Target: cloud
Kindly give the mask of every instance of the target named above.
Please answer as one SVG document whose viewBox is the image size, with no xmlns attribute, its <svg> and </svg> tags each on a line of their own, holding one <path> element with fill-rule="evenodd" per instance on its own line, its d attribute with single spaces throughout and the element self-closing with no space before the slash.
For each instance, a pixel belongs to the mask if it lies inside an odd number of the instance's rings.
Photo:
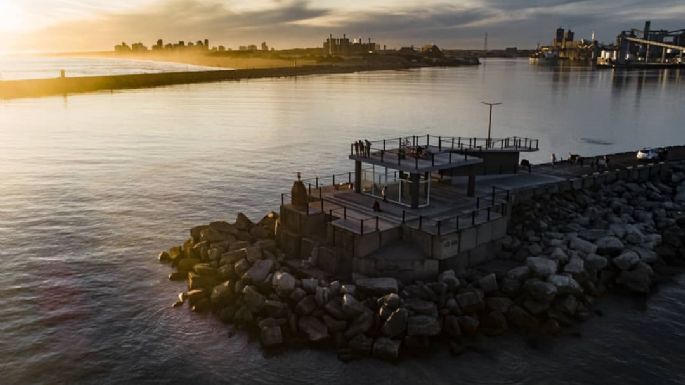
<svg viewBox="0 0 685 385">
<path fill-rule="evenodd" d="M 369 0 L 357 4 L 356 0 L 345 1 L 345 7 L 327 1 L 325 6 L 306 0 L 279 0 L 263 1 L 257 6 L 245 7 L 243 3 L 208 0 L 160 0 L 154 4 L 128 11 L 108 11 L 89 19 L 64 22 L 27 35 L 21 40 L 24 47 L 35 49 L 70 50 L 77 49 L 108 49 L 119 41 L 142 41 L 149 44 L 159 38 L 170 41 L 208 38 L 214 43 L 234 47 L 245 44 L 266 41 L 279 48 L 299 46 L 318 46 L 329 33 L 371 37 L 382 44 L 394 46 L 432 42 L 446 47 L 481 47 L 484 33 L 489 33 L 490 47 L 507 46 L 532 47 L 538 42 L 551 40 L 554 29 L 559 26 L 573 28 L 579 37 L 588 37 L 593 30 L 606 41 L 611 41 L 622 30 L 641 26 L 645 19 L 652 19 L 654 27 L 670 29 L 684 28 L 685 9 L 680 0 L 653 0 L 648 3 L 636 0 L 609 0 L 600 2 L 584 0 L 471 0 L 444 2 L 430 1 L 417 5 L 407 2 L 402 6 L 393 6 L 385 1 L 379 4 Z"/>
</svg>

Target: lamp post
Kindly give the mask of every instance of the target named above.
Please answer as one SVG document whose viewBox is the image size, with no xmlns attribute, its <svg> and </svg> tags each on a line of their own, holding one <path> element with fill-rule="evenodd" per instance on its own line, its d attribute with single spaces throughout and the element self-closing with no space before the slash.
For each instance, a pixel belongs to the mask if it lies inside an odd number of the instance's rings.
<svg viewBox="0 0 685 385">
<path fill-rule="evenodd" d="M 486 148 L 490 148 L 491 146 L 491 133 L 492 113 L 492 107 L 496 105 L 500 105 L 503 103 L 499 102 L 494 103 L 486 102 L 481 102 L 481 103 L 489 106 L 489 119 L 488 132 L 486 144 Z"/>
</svg>

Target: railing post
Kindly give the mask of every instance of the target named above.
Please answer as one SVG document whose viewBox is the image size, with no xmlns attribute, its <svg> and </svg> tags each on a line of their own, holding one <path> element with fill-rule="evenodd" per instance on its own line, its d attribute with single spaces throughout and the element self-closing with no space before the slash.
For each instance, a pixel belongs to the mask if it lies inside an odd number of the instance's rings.
<svg viewBox="0 0 685 385">
<path fill-rule="evenodd" d="M 459 227 L 459 215 L 457 215 L 456 218 L 456 228 L 458 231 Z"/>
<path fill-rule="evenodd" d="M 385 150 L 383 150 L 385 149 L 381 150 L 381 162 L 385 161 L 384 160 L 384 154 Z"/>
<path fill-rule="evenodd" d="M 285 194 L 281 193 L 281 206 L 285 205 L 284 204 L 284 195 Z"/>
<path fill-rule="evenodd" d="M 476 211 L 474 211 L 476 210 L 472 211 L 472 225 L 475 225 Z"/>
<path fill-rule="evenodd" d="M 364 235 L 364 219 L 363 219 L 359 222 L 361 223 L 360 227 L 360 231 L 361 235 Z"/>
<path fill-rule="evenodd" d="M 451 140 L 451 150 L 454 150 L 454 137 L 452 137 Z"/>
<path fill-rule="evenodd" d="M 346 221 L 347 218 L 347 210 L 346 206 L 343 206 L 343 216 Z"/>
<path fill-rule="evenodd" d="M 437 233 L 439 237 L 441 234 L 441 222 L 440 219 L 437 223 Z"/>
<path fill-rule="evenodd" d="M 315 179 L 315 185 L 318 190 L 319 187 L 319 179 L 318 175 Z"/>
<path fill-rule="evenodd" d="M 348 172 L 348 184 L 352 184 L 352 180 L 351 178 L 352 172 Z"/>
<path fill-rule="evenodd" d="M 387 140 L 383 139 L 383 149 L 385 152 L 386 148 L 386 141 Z"/>
<path fill-rule="evenodd" d="M 422 226 L 423 218 L 422 216 L 419 216 L 419 230 L 422 230 Z"/>
<path fill-rule="evenodd" d="M 415 169 L 418 169 L 418 157 L 419 156 L 415 155 Z"/>
<path fill-rule="evenodd" d="M 488 207 L 487 210 L 487 220 L 490 221 L 491 217 L 491 207 Z"/>
<path fill-rule="evenodd" d="M 354 155 L 353 148 L 354 144 L 350 144 L 350 156 L 353 156 Z"/>
<path fill-rule="evenodd" d="M 495 203 L 495 186 L 492 186 L 492 200 L 491 205 L 494 205 Z"/>
<path fill-rule="evenodd" d="M 402 213 L 402 224 L 405 224 L 406 222 L 406 212 L 403 208 Z"/>
<path fill-rule="evenodd" d="M 449 155 L 449 162 L 451 165 L 452 159 L 452 154 L 453 154 L 450 150 Z"/>
<path fill-rule="evenodd" d="M 462 144 L 461 143 L 461 137 L 456 138 L 458 139 L 458 146 L 460 146 L 460 148 Z"/>
<path fill-rule="evenodd" d="M 379 218 L 377 215 L 375 218 L 375 227 L 376 231 L 379 231 Z"/>
<path fill-rule="evenodd" d="M 441 144 L 441 140 L 442 142 L 441 136 L 438 136 L 438 149 L 440 152 L 442 148 Z"/>
<path fill-rule="evenodd" d="M 311 183 L 308 183 L 308 195 L 311 196 Z"/>
<path fill-rule="evenodd" d="M 333 211 L 331 208 L 329 211 L 329 222 L 332 222 L 333 218 Z"/>
<path fill-rule="evenodd" d="M 336 182 L 335 184 L 335 174 L 333 174 L 332 177 L 332 183 L 335 187 Z"/>
</svg>

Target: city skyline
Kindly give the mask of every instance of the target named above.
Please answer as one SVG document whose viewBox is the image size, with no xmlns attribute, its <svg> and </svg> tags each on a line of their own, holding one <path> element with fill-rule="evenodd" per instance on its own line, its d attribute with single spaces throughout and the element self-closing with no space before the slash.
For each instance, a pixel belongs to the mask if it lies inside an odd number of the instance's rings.
<svg viewBox="0 0 685 385">
<path fill-rule="evenodd" d="M 200 34 L 219 44 L 234 46 L 265 41 L 278 48 L 318 46 L 321 40 L 330 33 L 337 34 L 345 32 L 352 36 L 371 36 L 380 43 L 393 47 L 412 44 L 432 43 L 451 48 L 482 48 L 484 34 L 488 32 L 490 49 L 514 46 L 529 48 L 546 41 L 550 31 L 560 26 L 573 29 L 579 38 L 589 38 L 593 31 L 599 40 L 610 43 L 621 30 L 641 27 L 645 19 L 651 19 L 657 28 L 676 28 L 685 16 L 685 4 L 671 0 L 659 0 L 648 4 L 633 0 L 618 0 L 603 2 L 550 0 L 540 1 L 469 0 L 445 2 L 432 0 L 423 2 L 372 0 L 364 2 L 331 0 L 317 1 L 253 1 L 248 5 L 205 0 L 134 0 L 105 5 L 95 0 L 0 0 L 0 51 L 43 51 L 106 50 L 119 41 L 153 41 L 161 37 L 173 41 Z"/>
</svg>

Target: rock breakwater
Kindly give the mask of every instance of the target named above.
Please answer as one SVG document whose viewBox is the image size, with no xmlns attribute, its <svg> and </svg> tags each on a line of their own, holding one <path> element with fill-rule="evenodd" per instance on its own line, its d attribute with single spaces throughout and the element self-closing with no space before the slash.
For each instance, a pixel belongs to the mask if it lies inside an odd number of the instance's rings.
<svg viewBox="0 0 685 385">
<path fill-rule="evenodd" d="M 195 312 L 211 312 L 225 322 L 254 333 L 265 348 L 297 344 L 335 347 L 341 360 L 370 356 L 393 362 L 406 352 L 426 349 L 433 342 L 447 343 L 453 353 L 459 353 L 478 335 L 495 336 L 511 331 L 557 334 L 579 321 L 590 319 L 595 298 L 612 291 L 644 295 L 649 293 L 657 276 L 664 267 L 685 262 L 685 170 L 675 168 L 669 179 L 640 182 L 620 181 L 590 189 L 560 193 L 517 203 L 513 208 L 508 235 L 502 242 L 502 250 L 493 262 L 465 271 L 444 270 L 433 282 L 402 283 L 392 278 L 316 279 L 295 268 L 298 259 L 283 253 L 276 242 L 279 219 L 277 214 L 271 212 L 255 224 L 240 213 L 234 223 L 219 221 L 190 229 L 190 237 L 181 245 L 160 253 L 159 259 L 175 267 L 169 279 L 187 281 L 187 289 L 181 293 L 173 306 L 189 305 Z"/>
</svg>

